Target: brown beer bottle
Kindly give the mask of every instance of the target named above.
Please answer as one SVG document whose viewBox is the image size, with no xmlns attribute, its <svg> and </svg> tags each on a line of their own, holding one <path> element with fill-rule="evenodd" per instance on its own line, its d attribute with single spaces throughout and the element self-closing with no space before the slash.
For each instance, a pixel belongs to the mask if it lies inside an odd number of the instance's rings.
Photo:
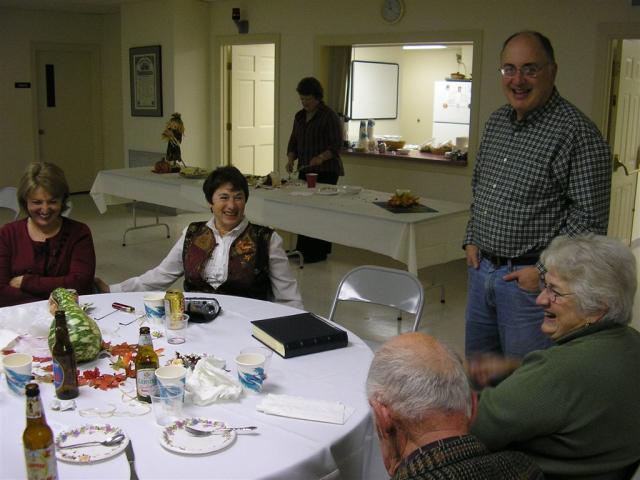
<svg viewBox="0 0 640 480">
<path fill-rule="evenodd" d="M 56 396 L 60 399 L 65 400 L 77 397 L 79 393 L 76 363 L 74 349 L 70 341 L 66 320 L 65 312 L 58 309 L 55 313 L 55 342 L 52 349 L 54 386 L 56 391 Z"/>
<path fill-rule="evenodd" d="M 39 388 L 37 384 L 33 383 L 28 383 L 25 388 L 26 396 L 26 427 L 23 434 L 23 444 L 26 463 L 27 480 L 56 480 L 58 476 L 53 435 L 51 428 L 47 425 L 39 394 Z"/>
<path fill-rule="evenodd" d="M 135 360 L 136 383 L 137 399 L 149 403 L 151 402 L 149 391 L 151 387 L 155 385 L 155 371 L 159 366 L 159 361 L 158 356 L 154 350 L 150 331 L 150 327 L 140 327 L 140 334 L 137 352 Z"/>
</svg>

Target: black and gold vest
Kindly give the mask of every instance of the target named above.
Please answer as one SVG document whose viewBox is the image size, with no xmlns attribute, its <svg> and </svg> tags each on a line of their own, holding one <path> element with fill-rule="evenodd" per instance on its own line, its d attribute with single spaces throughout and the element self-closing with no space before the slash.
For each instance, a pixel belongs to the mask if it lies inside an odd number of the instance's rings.
<svg viewBox="0 0 640 480">
<path fill-rule="evenodd" d="M 273 297 L 269 274 L 269 246 L 273 230 L 266 227 L 250 224 L 232 244 L 229 251 L 228 272 L 227 280 L 215 289 L 202 277 L 206 263 L 217 245 L 213 231 L 203 222 L 193 222 L 187 228 L 183 249 L 184 285 L 184 291 L 192 291 L 240 296 L 264 300 L 269 300 Z"/>
</svg>

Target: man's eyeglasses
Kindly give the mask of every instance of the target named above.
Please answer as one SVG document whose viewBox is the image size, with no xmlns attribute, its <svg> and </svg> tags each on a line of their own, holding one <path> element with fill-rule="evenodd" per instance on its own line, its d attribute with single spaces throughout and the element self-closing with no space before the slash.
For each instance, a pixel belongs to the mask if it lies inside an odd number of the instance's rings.
<svg viewBox="0 0 640 480">
<path fill-rule="evenodd" d="M 525 65 L 519 68 L 512 65 L 505 65 L 498 70 L 504 78 L 512 78 L 516 76 L 519 71 L 524 77 L 531 78 L 536 78 L 543 68 L 550 64 L 548 63 L 542 65 L 530 64 Z"/>
<path fill-rule="evenodd" d="M 542 294 L 543 290 L 549 297 L 551 303 L 556 303 L 559 298 L 563 298 L 576 294 L 572 292 L 563 293 L 559 292 L 554 288 L 547 283 L 545 279 L 545 274 L 541 274 L 539 281 L 539 289 Z"/>
</svg>

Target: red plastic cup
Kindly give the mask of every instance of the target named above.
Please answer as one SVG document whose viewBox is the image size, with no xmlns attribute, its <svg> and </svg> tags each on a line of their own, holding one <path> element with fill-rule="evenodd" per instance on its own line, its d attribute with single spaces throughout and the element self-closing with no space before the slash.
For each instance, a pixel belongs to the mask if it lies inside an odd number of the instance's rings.
<svg viewBox="0 0 640 480">
<path fill-rule="evenodd" d="M 317 183 L 317 178 L 318 174 L 316 173 L 307 173 L 306 175 L 306 179 L 308 188 L 315 188 Z"/>
</svg>

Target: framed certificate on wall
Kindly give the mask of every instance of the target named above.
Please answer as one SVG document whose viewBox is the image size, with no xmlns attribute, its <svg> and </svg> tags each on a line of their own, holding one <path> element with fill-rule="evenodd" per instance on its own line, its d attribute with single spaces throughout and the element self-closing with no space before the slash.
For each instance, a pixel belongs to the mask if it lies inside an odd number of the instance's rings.
<svg viewBox="0 0 640 480">
<path fill-rule="evenodd" d="M 163 115 L 162 94 L 162 79 L 161 46 L 147 46 L 129 48 L 130 66 L 131 116 L 145 116 L 160 117 Z"/>
</svg>

